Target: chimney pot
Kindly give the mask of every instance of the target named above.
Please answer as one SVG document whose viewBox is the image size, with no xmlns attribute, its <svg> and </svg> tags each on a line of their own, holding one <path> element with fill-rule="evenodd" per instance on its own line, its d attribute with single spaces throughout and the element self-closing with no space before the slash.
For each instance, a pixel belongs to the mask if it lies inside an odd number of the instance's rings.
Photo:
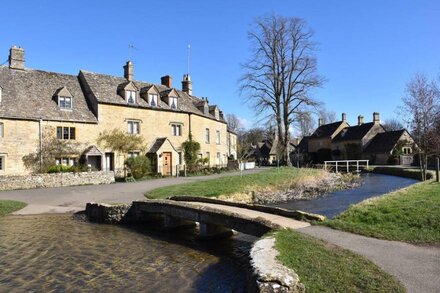
<svg viewBox="0 0 440 293">
<path fill-rule="evenodd" d="M 320 118 L 318 120 L 318 125 L 319 127 L 323 125 L 323 120 L 324 119 Z"/>
<path fill-rule="evenodd" d="M 23 48 L 15 46 L 14 46 L 10 48 L 9 61 L 9 68 L 14 69 L 24 70 L 25 68 L 25 52 Z"/>
<path fill-rule="evenodd" d="M 192 85 L 191 78 L 189 74 L 185 74 L 183 77 L 182 84 L 182 91 L 190 95 L 192 95 Z"/>
<path fill-rule="evenodd" d="M 373 122 L 376 123 L 380 123 L 380 114 L 378 112 L 374 112 L 373 115 Z"/>
<path fill-rule="evenodd" d="M 123 65 L 124 71 L 124 79 L 125 77 L 128 81 L 132 81 L 134 76 L 134 72 L 133 63 L 131 61 L 127 61 L 126 65 L 124 67 Z"/>
<path fill-rule="evenodd" d="M 172 77 L 170 75 L 166 75 L 166 76 L 161 77 L 161 84 L 164 86 L 169 87 L 167 88 L 172 88 Z"/>
<path fill-rule="evenodd" d="M 364 117 L 361 115 L 359 115 L 358 118 L 358 124 L 359 126 L 363 124 L 364 122 Z"/>
<path fill-rule="evenodd" d="M 346 121 L 346 113 L 342 113 L 342 121 Z"/>
</svg>

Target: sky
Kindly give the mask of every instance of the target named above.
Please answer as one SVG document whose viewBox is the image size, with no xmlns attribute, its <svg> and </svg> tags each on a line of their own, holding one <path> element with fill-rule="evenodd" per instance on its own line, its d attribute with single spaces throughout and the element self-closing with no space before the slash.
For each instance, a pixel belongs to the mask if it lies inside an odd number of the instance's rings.
<svg viewBox="0 0 440 293">
<path fill-rule="evenodd" d="M 238 91 L 238 80 L 243 73 L 241 65 L 250 57 L 250 43 L 247 35 L 256 17 L 274 13 L 304 19 L 315 33 L 313 40 L 318 43 L 317 59 L 319 73 L 328 80 L 322 87 L 314 91 L 314 97 L 324 103 L 327 109 L 336 112 L 338 117 L 346 111 L 349 124 L 357 124 L 357 115 L 363 115 L 366 122 L 372 121 L 372 112 L 381 112 L 381 120 L 399 117 L 397 110 L 405 93 L 405 84 L 417 73 L 424 73 L 432 79 L 440 74 L 440 0 L 410 0 L 390 1 L 378 0 L 287 0 L 219 1 L 215 0 L 119 1 L 25 1 L 15 0 L 2 3 L 2 16 L 0 20 L 0 64 L 7 60 L 10 46 L 15 45 L 24 47 L 26 56 L 26 67 L 76 75 L 80 69 L 101 73 L 122 76 L 124 63 L 129 59 L 133 60 L 135 80 L 160 83 L 160 77 L 168 74 L 172 76 L 174 87 L 180 88 L 183 75 L 188 71 L 187 61 L 188 45 L 191 43 L 190 72 L 193 83 L 193 93 L 200 97 L 208 97 L 210 104 L 217 104 L 224 112 L 236 114 L 247 127 L 263 126 Z"/>
</svg>

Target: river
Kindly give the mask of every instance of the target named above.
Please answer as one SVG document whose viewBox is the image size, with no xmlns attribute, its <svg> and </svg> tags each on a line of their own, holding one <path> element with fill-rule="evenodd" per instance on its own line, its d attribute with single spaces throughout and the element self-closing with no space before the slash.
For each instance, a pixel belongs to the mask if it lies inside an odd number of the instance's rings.
<svg viewBox="0 0 440 293">
<path fill-rule="evenodd" d="M 0 292 L 86 292 L 241 292 L 245 286 L 248 261 L 248 253 L 255 237 L 239 234 L 230 239 L 215 241 L 198 241 L 194 238 L 197 234 L 194 228 L 169 232 L 154 231 L 141 226 L 135 227 L 127 227 L 102 224 L 94 224 L 76 219 L 71 215 L 40 215 L 36 216 L 8 216 L 0 219 Z"/>
<path fill-rule="evenodd" d="M 403 188 L 418 182 L 417 180 L 394 176 L 370 173 L 361 174 L 362 184 L 356 188 L 333 192 L 325 196 L 310 200 L 294 200 L 286 202 L 270 204 L 270 205 L 289 209 L 300 210 L 323 215 L 329 218 L 332 218 L 348 208 L 349 206 L 360 202 L 368 198 L 381 195 L 398 189 Z"/>
</svg>

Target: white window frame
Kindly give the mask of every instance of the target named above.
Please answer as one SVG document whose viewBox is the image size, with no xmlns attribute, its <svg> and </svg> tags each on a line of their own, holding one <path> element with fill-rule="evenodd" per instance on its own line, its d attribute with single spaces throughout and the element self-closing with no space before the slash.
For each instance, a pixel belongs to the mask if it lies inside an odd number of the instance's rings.
<svg viewBox="0 0 440 293">
<path fill-rule="evenodd" d="M 58 96 L 58 105 L 60 109 L 65 110 L 72 110 L 73 108 L 73 101 L 72 97 L 62 96 Z M 69 100 L 70 102 L 70 107 L 67 107 L 66 105 L 66 101 Z M 62 105 L 62 101 L 63 103 L 65 105 Z"/>
<path fill-rule="evenodd" d="M 134 158 L 140 156 L 140 151 L 129 151 L 128 154 L 128 158 Z"/>
<path fill-rule="evenodd" d="M 129 104 L 135 104 L 136 102 L 136 91 L 132 90 L 128 90 L 124 91 L 126 92 L 126 102 Z M 132 101 L 130 101 L 130 98 L 132 98 Z"/>
<path fill-rule="evenodd" d="M 157 107 L 158 105 L 158 94 L 148 94 L 148 101 L 149 105 L 153 107 Z"/>
<path fill-rule="evenodd" d="M 176 97 L 169 97 L 169 105 L 171 109 L 178 109 L 178 98 Z"/>
<path fill-rule="evenodd" d="M 221 143 L 221 134 L 220 130 L 216 130 L 216 144 L 220 145 Z"/>
<path fill-rule="evenodd" d="M 211 129 L 207 128 L 205 130 L 205 143 L 209 144 L 210 142 L 210 130 Z"/>
<path fill-rule="evenodd" d="M 136 135 L 140 134 L 140 121 L 130 120 L 128 120 L 127 123 L 127 132 L 132 135 Z M 136 128 L 133 126 L 137 125 L 137 127 Z M 136 129 L 137 131 L 134 130 Z"/>
<path fill-rule="evenodd" d="M 175 136 L 182 136 L 182 125 L 180 124 L 173 123 L 172 125 L 171 123 L 172 135 Z"/>
</svg>

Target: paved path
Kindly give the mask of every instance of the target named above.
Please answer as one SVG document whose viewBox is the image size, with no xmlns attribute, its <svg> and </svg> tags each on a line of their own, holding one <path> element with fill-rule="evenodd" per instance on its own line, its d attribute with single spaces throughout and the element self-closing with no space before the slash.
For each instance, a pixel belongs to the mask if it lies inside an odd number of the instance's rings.
<svg viewBox="0 0 440 293">
<path fill-rule="evenodd" d="M 320 226 L 310 226 L 296 231 L 316 237 L 352 251 L 364 256 L 371 260 L 386 271 L 393 275 L 401 281 L 409 292 L 421 292 L 425 293 L 432 292 L 440 293 L 440 249 L 436 247 L 425 247 L 417 246 L 401 242 L 381 240 L 340 231 Z"/>
<path fill-rule="evenodd" d="M 144 194 L 145 192 L 156 188 L 190 182 L 212 179 L 227 176 L 238 176 L 240 172 L 227 173 L 204 176 L 155 179 L 132 183 L 118 183 L 106 185 L 95 185 L 52 188 L 47 188 L 24 190 L 4 191 L 0 192 L 0 199 L 9 199 L 26 202 L 29 205 L 23 209 L 13 213 L 17 215 L 35 214 L 76 212 L 84 209 L 87 202 L 114 203 L 131 203 L 132 201 L 145 199 Z M 244 171 L 244 174 L 250 174 L 264 171 L 264 167 L 259 169 L 249 170 Z"/>
</svg>

